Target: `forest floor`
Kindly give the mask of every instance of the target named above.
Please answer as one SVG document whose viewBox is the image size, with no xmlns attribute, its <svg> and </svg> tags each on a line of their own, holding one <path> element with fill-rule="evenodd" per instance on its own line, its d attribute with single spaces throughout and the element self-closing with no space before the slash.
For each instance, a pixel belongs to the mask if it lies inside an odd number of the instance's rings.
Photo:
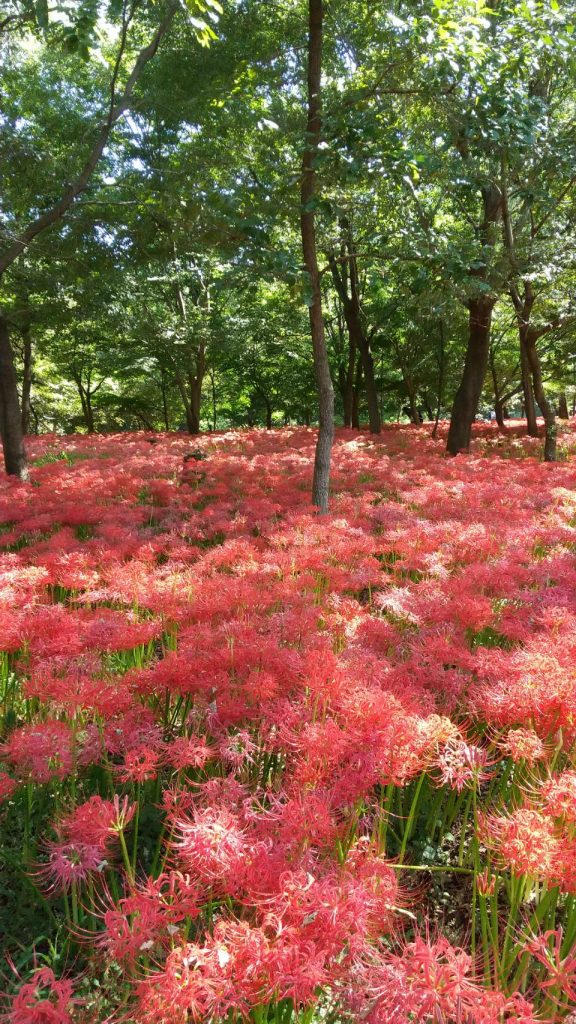
<svg viewBox="0 0 576 1024">
<path fill-rule="evenodd" d="M 540 442 L 478 423 L 471 455 L 448 459 L 428 426 L 387 426 L 380 437 L 339 429 L 334 448 L 330 515 L 318 518 L 310 502 L 315 433 L 305 428 L 202 434 L 30 438 L 31 483 L 0 482 L 0 678 L 2 683 L 0 944 L 8 951 L 4 980 L 13 1024 L 33 1024 L 43 1003 L 55 1009 L 49 1024 L 119 1017 L 145 1023 L 251 1016 L 255 1024 L 311 1021 L 320 1002 L 322 1019 L 487 1024 L 565 1019 L 576 1002 L 576 627 L 576 433 L 568 425 L 559 438 L 560 462 L 542 463 Z"/>
</svg>

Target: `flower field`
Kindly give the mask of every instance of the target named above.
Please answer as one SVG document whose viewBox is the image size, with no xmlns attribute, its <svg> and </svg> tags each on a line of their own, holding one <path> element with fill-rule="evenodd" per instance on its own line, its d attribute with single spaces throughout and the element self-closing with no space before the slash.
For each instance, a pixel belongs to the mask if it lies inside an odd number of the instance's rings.
<svg viewBox="0 0 576 1024">
<path fill-rule="evenodd" d="M 446 459 L 427 427 L 388 427 L 377 441 L 357 432 L 339 430 L 334 451 L 331 514 L 318 518 L 309 502 L 315 434 L 306 428 L 205 435 L 195 440 L 176 434 L 32 439 L 30 484 L 3 479 L 0 486 L 1 870 L 2 1019 L 14 1024 L 122 1021 L 151 1024 L 253 1020 L 254 1024 L 364 1021 L 368 1024 L 521 1024 L 567 1020 L 576 1005 L 576 559 L 576 434 L 562 436 L 563 462 L 539 462 L 539 442 L 479 425 L 472 456 Z"/>
</svg>

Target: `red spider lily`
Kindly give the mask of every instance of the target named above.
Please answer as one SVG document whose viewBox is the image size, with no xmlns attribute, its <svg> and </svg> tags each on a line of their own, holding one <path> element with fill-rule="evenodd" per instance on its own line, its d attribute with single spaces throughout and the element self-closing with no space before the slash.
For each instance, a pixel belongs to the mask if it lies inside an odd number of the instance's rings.
<svg viewBox="0 0 576 1024">
<path fill-rule="evenodd" d="M 546 757 L 546 749 L 542 741 L 533 729 L 520 728 L 510 729 L 500 743 L 503 750 L 516 762 L 524 761 L 531 766 Z"/>
<path fill-rule="evenodd" d="M 576 1001 L 576 952 L 569 950 L 563 957 L 562 952 L 564 941 L 564 936 L 562 926 L 554 930 L 550 929 L 528 940 L 525 945 L 525 949 L 540 963 L 546 967 L 547 976 L 538 983 L 540 988 L 546 991 L 550 989 L 557 990 L 555 998 L 559 1001 Z"/>
<path fill-rule="evenodd" d="M 70 728 L 63 722 L 56 720 L 50 720 L 36 724 L 26 725 L 14 730 L 0 749 L 0 755 L 21 771 L 24 776 L 41 783 L 56 779 L 63 779 L 73 770 L 72 736 Z"/>
<path fill-rule="evenodd" d="M 57 980 L 52 970 L 46 967 L 36 970 L 29 981 L 23 984 L 11 1002 L 11 1006 L 3 1018 L 11 1024 L 72 1024 L 72 1013 L 74 1005 L 77 1001 L 73 996 L 73 982 L 68 979 Z"/>
<path fill-rule="evenodd" d="M 18 787 L 18 783 L 6 773 L 0 771 L 0 802 L 8 800 Z"/>
<path fill-rule="evenodd" d="M 124 830 L 133 818 L 136 810 L 136 804 L 129 801 L 128 797 L 121 798 L 116 794 L 112 801 L 105 800 L 98 796 L 93 796 L 87 801 L 79 806 L 72 812 L 58 822 L 58 830 L 71 841 L 94 846 L 104 852 L 108 843 L 119 832 Z"/>
<path fill-rule="evenodd" d="M 115 768 L 118 778 L 124 782 L 130 781 L 140 783 L 145 782 L 157 776 L 160 759 L 159 752 L 149 748 L 142 743 L 134 748 L 127 750 L 124 756 L 124 764 Z"/>
</svg>

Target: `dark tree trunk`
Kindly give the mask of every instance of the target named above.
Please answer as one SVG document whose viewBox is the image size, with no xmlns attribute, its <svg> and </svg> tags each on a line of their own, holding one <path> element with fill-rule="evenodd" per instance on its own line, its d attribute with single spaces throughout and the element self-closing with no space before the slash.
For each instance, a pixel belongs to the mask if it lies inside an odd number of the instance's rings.
<svg viewBox="0 0 576 1024">
<path fill-rule="evenodd" d="M 188 432 L 192 435 L 196 435 L 200 433 L 200 419 L 201 389 L 196 378 L 190 379 L 190 397 L 189 406 L 187 412 L 187 420 Z"/>
<path fill-rule="evenodd" d="M 268 398 L 265 398 L 266 416 L 266 429 L 271 431 L 272 427 L 272 417 L 273 413 L 272 406 Z"/>
<path fill-rule="evenodd" d="M 357 349 L 361 354 L 369 419 L 370 433 L 379 434 L 381 429 L 379 405 L 374 370 L 374 363 L 369 341 L 362 323 L 360 303 L 360 289 L 356 254 L 352 231 L 348 218 L 342 218 L 340 222 L 343 238 L 343 250 L 346 255 L 339 269 L 337 258 L 332 255 L 329 260 L 334 284 L 341 300 L 350 341 L 350 348 L 354 353 Z"/>
<path fill-rule="evenodd" d="M 495 400 L 495 415 L 497 424 L 500 430 L 505 433 L 507 429 L 506 426 L 505 419 L 506 411 L 502 402 L 499 398 Z"/>
<path fill-rule="evenodd" d="M 352 420 L 354 396 L 354 377 L 356 357 L 356 348 L 349 334 L 348 355 L 348 361 L 346 367 L 340 364 L 338 379 L 340 393 L 343 405 L 343 421 L 345 427 L 352 427 Z"/>
<path fill-rule="evenodd" d="M 190 416 L 189 431 L 192 435 L 200 433 L 201 404 L 202 388 L 206 369 L 205 346 L 202 340 L 198 347 L 196 355 L 196 371 L 195 375 L 190 375 Z"/>
<path fill-rule="evenodd" d="M 216 431 L 217 421 L 217 400 L 216 396 L 215 375 L 213 369 L 210 374 L 211 385 L 212 401 L 212 427 L 213 431 Z"/>
<path fill-rule="evenodd" d="M 523 401 L 525 414 L 527 422 L 527 435 L 537 438 L 539 437 L 533 387 L 531 377 L 531 372 L 524 346 L 520 339 L 520 351 Z"/>
<path fill-rule="evenodd" d="M 476 416 L 484 382 L 488 361 L 492 315 L 497 297 L 488 291 L 468 300 L 469 320 L 469 335 L 463 375 L 454 400 L 447 442 L 447 452 L 452 455 L 469 451 L 472 425 Z M 497 227 L 503 216 L 503 197 L 499 185 L 492 184 L 482 188 L 482 202 L 483 218 L 478 230 L 478 238 L 487 251 L 493 250 L 497 240 Z M 483 259 L 482 266 L 470 270 L 471 276 L 477 278 L 486 288 L 489 284 L 487 266 Z"/>
<path fill-rule="evenodd" d="M 30 325 L 26 324 L 21 331 L 23 342 L 23 369 L 22 392 L 21 408 L 22 430 L 24 436 L 29 433 L 31 409 L 32 367 L 32 339 Z"/>
<path fill-rule="evenodd" d="M 404 375 L 404 384 L 408 400 L 410 419 L 411 423 L 416 424 L 420 424 L 421 418 L 418 408 L 416 391 L 414 387 L 412 377 Z"/>
<path fill-rule="evenodd" d="M 321 83 L 323 24 L 323 0 L 308 0 L 309 25 L 308 42 L 307 94 L 308 102 L 306 140 L 302 163 L 300 223 L 304 264 L 308 276 L 311 293 L 309 312 L 315 376 L 319 401 L 319 430 L 315 456 L 312 496 L 312 500 L 322 514 L 328 511 L 330 466 L 334 431 L 334 393 L 329 364 L 324 329 L 320 280 L 317 256 L 314 205 L 316 194 L 315 159 L 320 141 L 321 123 Z"/>
<path fill-rule="evenodd" d="M 554 409 L 547 397 L 544 389 L 541 366 L 536 344 L 538 336 L 538 331 L 532 330 L 527 323 L 520 325 L 521 344 L 524 348 L 531 373 L 534 392 L 535 397 L 543 417 L 545 426 L 544 461 L 549 462 L 556 462 L 557 440 L 557 429 Z"/>
<path fill-rule="evenodd" d="M 447 447 L 448 453 L 453 455 L 469 451 L 472 425 L 476 416 L 484 382 L 488 361 L 492 313 L 495 303 L 494 298 L 482 297 L 469 300 L 469 336 L 464 369 L 462 379 L 454 400 L 448 436 Z"/>
<path fill-rule="evenodd" d="M 88 433 L 91 434 L 95 432 L 95 428 L 94 417 L 91 398 L 91 393 L 89 389 L 82 388 L 80 392 L 82 406 L 85 423 Z"/>
<path fill-rule="evenodd" d="M 562 392 L 559 397 L 558 404 L 558 414 L 559 418 L 564 419 L 569 419 L 569 414 L 567 397 L 565 392 Z"/>
<path fill-rule="evenodd" d="M 494 350 L 490 347 L 489 357 L 490 367 L 492 376 L 494 392 L 494 405 L 496 421 L 499 428 L 502 432 L 506 432 L 504 401 L 500 389 L 496 367 Z"/>
<path fill-rule="evenodd" d="M 445 368 L 445 346 L 444 323 L 442 319 L 439 320 L 439 346 L 438 365 L 439 369 L 437 395 L 437 405 L 433 431 L 431 437 L 435 439 L 437 435 L 443 396 Z"/>
<path fill-rule="evenodd" d="M 351 424 L 354 429 L 360 429 L 359 410 L 360 400 L 362 385 L 362 379 L 363 367 L 361 355 L 358 355 L 356 369 L 353 393 L 352 414 L 352 420 Z"/>
<path fill-rule="evenodd" d="M 11 345 L 8 322 L 4 316 L 0 314 L 0 433 L 2 440 L 6 473 L 24 481 L 28 479 L 28 469 L 22 429 L 22 419 L 18 392 L 13 350 Z"/>
<path fill-rule="evenodd" d="M 166 431 L 170 431 L 169 415 L 167 397 L 166 374 L 164 367 L 160 367 L 161 378 L 160 376 L 160 383 L 162 399 L 163 416 L 165 429 Z"/>
</svg>

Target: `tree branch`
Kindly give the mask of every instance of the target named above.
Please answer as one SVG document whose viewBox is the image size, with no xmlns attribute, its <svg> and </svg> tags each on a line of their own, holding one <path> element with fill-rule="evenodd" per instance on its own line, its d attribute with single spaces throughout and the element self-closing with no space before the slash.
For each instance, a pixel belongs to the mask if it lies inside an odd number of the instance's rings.
<svg viewBox="0 0 576 1024">
<path fill-rule="evenodd" d="M 155 55 L 162 39 L 167 32 L 179 6 L 177 0 L 171 0 L 166 12 L 149 44 L 140 51 L 125 86 L 122 96 L 114 103 L 115 82 L 118 74 L 119 61 L 125 46 L 126 34 L 123 30 L 120 46 L 122 52 L 117 58 L 113 74 L 111 88 L 112 95 L 109 113 L 105 121 L 101 126 L 95 141 L 79 174 L 67 188 L 59 201 L 29 224 L 26 228 L 0 257 L 0 276 L 13 263 L 39 234 L 63 218 L 76 199 L 86 188 L 90 178 L 102 155 L 108 141 L 112 128 L 124 112 L 129 108 L 135 86 L 145 66 Z"/>
</svg>

